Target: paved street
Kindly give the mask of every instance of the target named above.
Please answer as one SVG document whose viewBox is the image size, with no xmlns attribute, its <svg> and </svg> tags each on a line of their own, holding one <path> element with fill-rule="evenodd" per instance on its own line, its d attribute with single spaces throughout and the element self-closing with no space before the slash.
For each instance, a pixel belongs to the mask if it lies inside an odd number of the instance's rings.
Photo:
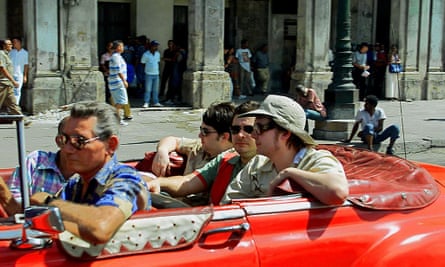
<svg viewBox="0 0 445 267">
<path fill-rule="evenodd" d="M 404 158 L 406 149 L 406 159 L 428 162 L 445 166 L 445 100 L 433 100 L 429 101 L 400 102 L 396 101 L 380 101 L 379 106 L 385 109 L 388 119 L 384 122 L 386 126 L 394 122 L 402 126 L 401 138 L 396 142 L 396 154 Z M 188 108 L 152 108 L 144 109 L 140 108 L 141 104 L 139 100 L 133 99 L 131 103 L 134 120 L 121 129 L 121 143 L 118 153 L 119 160 L 128 160 L 139 159 L 144 156 L 144 152 L 154 150 L 159 139 L 168 135 L 182 136 L 193 138 L 197 136 L 203 110 L 199 109 L 195 110 Z M 41 114 L 36 114 L 30 117 L 33 122 L 31 127 L 25 129 L 25 145 L 27 153 L 38 149 L 55 151 L 57 148 L 54 141 L 58 122 L 63 116 L 68 115 L 67 111 L 54 110 Z M 0 167 L 14 167 L 18 161 L 18 154 L 16 144 L 16 132 L 14 124 L 0 124 L 0 133 L 2 152 L 0 156 Z M 320 143 L 337 143 L 336 141 L 324 140 L 316 140 Z M 360 145 L 359 140 L 353 140 L 352 144 Z M 261 100 L 261 96 L 255 96 L 255 100 Z M 379 151 L 385 151 L 383 146 Z"/>
</svg>

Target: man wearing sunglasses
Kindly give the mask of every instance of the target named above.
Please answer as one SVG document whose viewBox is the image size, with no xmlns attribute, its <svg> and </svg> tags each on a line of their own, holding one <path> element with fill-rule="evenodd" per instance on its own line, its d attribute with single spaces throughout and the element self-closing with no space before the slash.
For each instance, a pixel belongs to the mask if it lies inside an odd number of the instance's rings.
<svg viewBox="0 0 445 267">
<path fill-rule="evenodd" d="M 239 118 L 239 115 L 258 108 L 259 104 L 254 101 L 248 101 L 236 107 L 230 129 L 232 136 L 232 140 L 236 153 L 227 151 L 219 154 L 213 159 L 202 167 L 185 176 L 161 177 L 148 183 L 150 190 L 156 193 L 162 191 L 166 192 L 175 197 L 181 197 L 197 193 L 210 192 L 210 199 L 207 199 L 206 204 L 210 201 L 213 205 L 218 205 L 227 185 L 234 176 L 251 160 L 256 156 L 256 150 L 255 141 L 251 136 L 254 130 L 255 117 L 247 117 Z M 205 204 L 201 202 L 197 204 Z"/>
<path fill-rule="evenodd" d="M 77 179 L 70 179 L 59 199 L 45 192 L 39 192 L 31 196 L 31 203 L 39 205 L 48 205 L 55 206 L 60 209 L 65 227 L 68 231 L 81 238 L 92 243 L 106 243 L 114 234 L 117 230 L 136 210 L 145 208 L 149 202 L 145 184 L 136 170 L 132 167 L 118 162 L 115 153 L 119 144 L 118 132 L 120 120 L 115 108 L 105 103 L 88 102 L 74 104 L 60 134 L 56 140 L 61 152 L 65 154 L 70 166 L 78 175 Z"/>
<path fill-rule="evenodd" d="M 286 179 L 292 180 L 323 203 L 330 204 L 342 204 L 348 195 L 348 185 L 342 165 L 329 151 L 313 149 L 315 142 L 304 129 L 306 118 L 305 113 L 301 106 L 294 100 L 285 96 L 268 95 L 258 109 L 243 114 L 239 117 L 256 117 L 254 131 L 252 135 L 256 142 L 257 153 L 269 157 L 264 162 L 250 161 L 229 185 L 221 202 L 226 203 L 232 199 L 241 198 L 263 197 L 272 195 L 276 187 Z"/>
<path fill-rule="evenodd" d="M 224 102 L 222 103 L 215 103 L 209 106 L 203 115 L 199 135 L 199 139 L 192 139 L 169 136 L 161 139 L 157 146 L 157 152 L 153 160 L 152 167 L 152 172 L 157 176 L 170 176 L 170 167 L 169 153 L 175 151 L 180 154 L 186 156 L 187 160 L 186 166 L 183 174 L 189 174 L 194 170 L 200 168 L 220 153 L 233 148 L 231 140 L 230 127 L 232 121 L 235 105 L 230 102 Z"/>
</svg>

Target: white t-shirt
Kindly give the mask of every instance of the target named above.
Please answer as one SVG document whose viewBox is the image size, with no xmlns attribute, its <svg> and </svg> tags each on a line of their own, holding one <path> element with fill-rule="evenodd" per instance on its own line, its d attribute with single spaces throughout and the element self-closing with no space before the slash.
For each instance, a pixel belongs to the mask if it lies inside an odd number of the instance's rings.
<svg viewBox="0 0 445 267">
<path fill-rule="evenodd" d="M 364 108 L 359 110 L 356 116 L 355 120 L 356 122 L 361 121 L 361 126 L 362 130 L 364 129 L 365 125 L 371 123 L 377 128 L 379 120 L 386 119 L 386 116 L 383 109 L 376 107 L 375 110 L 374 114 L 371 116 Z"/>
<path fill-rule="evenodd" d="M 15 78 L 19 77 L 23 77 L 24 73 L 24 66 L 29 64 L 28 63 L 28 52 L 24 49 L 23 48 L 19 50 L 14 49 L 9 52 L 9 56 L 13 64 L 14 68 L 13 75 Z"/>
<path fill-rule="evenodd" d="M 250 59 L 252 56 L 250 49 L 246 48 L 240 48 L 236 50 L 236 52 L 235 57 L 237 58 L 241 67 L 250 72 L 251 71 L 250 66 Z"/>
</svg>

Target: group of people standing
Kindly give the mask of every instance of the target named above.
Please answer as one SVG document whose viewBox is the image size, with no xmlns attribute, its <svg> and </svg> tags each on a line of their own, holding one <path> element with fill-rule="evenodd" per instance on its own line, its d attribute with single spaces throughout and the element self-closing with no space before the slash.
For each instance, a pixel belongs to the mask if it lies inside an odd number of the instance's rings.
<svg viewBox="0 0 445 267">
<path fill-rule="evenodd" d="M 22 114 L 20 106 L 21 93 L 22 85 L 27 83 L 29 65 L 28 64 L 28 53 L 22 46 L 22 39 L 19 37 L 15 37 L 11 39 L 0 40 L 0 108 L 5 108 L 8 114 L 16 115 L 20 115 Z M 25 120 L 25 126 L 29 125 L 30 121 Z"/>
<path fill-rule="evenodd" d="M 107 102 L 115 106 L 118 110 L 123 109 L 124 115 L 121 121 L 121 125 L 128 124 L 123 120 L 130 120 L 132 119 L 127 89 L 132 82 L 137 89 L 142 88 L 144 101 L 143 108 L 154 107 L 162 107 L 161 101 L 168 105 L 172 105 L 181 101 L 182 75 L 186 68 L 186 50 L 172 40 L 168 40 L 168 47 L 163 53 L 162 57 L 158 50 L 160 45 L 159 41 L 147 39 L 144 35 L 135 39 L 129 40 L 127 44 L 120 40 L 107 43 L 107 51 L 102 54 L 100 61 L 100 68 L 104 75 L 106 86 L 106 98 Z M 161 60 L 164 61 L 164 68 L 161 76 L 160 66 Z M 167 83 L 168 87 L 167 93 L 164 98 L 165 90 Z"/>
<path fill-rule="evenodd" d="M 352 75 L 354 83 L 359 90 L 359 98 L 362 100 L 365 96 L 370 94 L 375 95 L 381 98 L 394 99 L 399 99 L 400 95 L 398 83 L 398 73 L 394 73 L 390 72 L 390 64 L 401 64 L 401 59 L 396 45 L 392 45 L 389 52 L 386 51 L 384 44 L 376 43 L 373 47 L 366 43 L 361 43 L 353 54 L 352 62 L 353 66 Z"/>
<path fill-rule="evenodd" d="M 243 39 L 241 42 L 241 47 L 235 50 L 235 48 L 231 46 L 224 49 L 224 69 L 229 73 L 232 83 L 232 91 L 233 97 L 240 99 L 245 99 L 247 95 L 252 96 L 256 90 L 263 95 L 269 93 L 269 87 L 270 73 L 269 68 L 268 45 L 267 43 L 263 43 L 253 54 L 249 47 L 249 43 L 247 39 Z"/>
</svg>

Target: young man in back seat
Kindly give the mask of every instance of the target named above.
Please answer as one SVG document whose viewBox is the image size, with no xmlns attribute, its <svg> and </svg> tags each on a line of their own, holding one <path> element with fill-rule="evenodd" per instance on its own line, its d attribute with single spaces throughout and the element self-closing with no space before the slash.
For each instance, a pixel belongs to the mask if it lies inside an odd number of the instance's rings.
<svg viewBox="0 0 445 267">
<path fill-rule="evenodd" d="M 169 163 L 169 153 L 174 151 L 187 157 L 187 163 L 183 175 L 189 174 L 194 170 L 200 168 L 223 151 L 227 151 L 233 148 L 231 139 L 230 128 L 235 107 L 233 103 L 229 102 L 224 102 L 220 103 L 215 103 L 209 106 L 202 116 L 202 120 L 200 128 L 199 139 L 193 139 L 170 136 L 162 138 L 157 146 L 157 152 L 154 158 L 152 166 L 152 172 L 157 176 L 170 176 Z"/>
<path fill-rule="evenodd" d="M 251 136 L 254 129 L 255 118 L 251 117 L 239 118 L 238 115 L 255 109 L 259 107 L 259 103 L 252 101 L 248 101 L 236 107 L 230 128 L 235 152 L 226 151 L 221 153 L 202 167 L 193 171 L 193 172 L 184 176 L 159 177 L 147 183 L 150 191 L 157 193 L 164 191 L 175 197 L 181 197 L 199 193 L 209 194 L 209 198 L 202 202 L 198 202 L 189 201 L 192 205 L 197 204 L 206 204 L 210 202 L 215 205 L 219 205 L 221 199 L 229 183 L 244 166 L 257 155 L 255 141 Z"/>
</svg>

